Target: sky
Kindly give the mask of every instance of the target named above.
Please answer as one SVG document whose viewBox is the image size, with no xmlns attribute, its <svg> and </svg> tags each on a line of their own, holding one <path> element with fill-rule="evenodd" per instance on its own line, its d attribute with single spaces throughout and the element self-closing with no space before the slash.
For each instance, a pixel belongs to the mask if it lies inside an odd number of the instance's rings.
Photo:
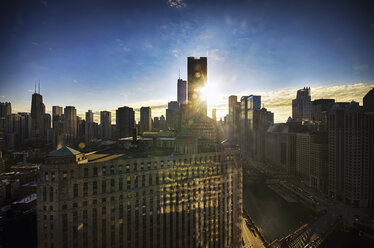
<svg viewBox="0 0 374 248">
<path fill-rule="evenodd" d="M 362 101 L 363 96 L 374 86 L 374 11 L 369 1 L 270 0 L 222 1 L 163 0 L 111 1 L 61 1 L 5 0 L 0 3 L 0 102 L 11 101 L 13 112 L 30 111 L 35 82 L 39 82 L 47 112 L 51 112 L 52 105 L 75 106 L 82 117 L 89 108 L 95 112 L 97 121 L 99 111 L 110 110 L 115 121 L 115 108 L 129 106 L 137 110 L 142 106 L 151 106 L 153 116 L 165 115 L 166 102 L 176 100 L 179 71 L 181 78 L 186 79 L 188 56 L 208 56 L 208 108 L 217 108 L 217 118 L 227 115 L 227 96 L 234 94 L 239 98 L 244 95 L 261 94 L 263 105 L 275 113 L 275 122 L 285 122 L 291 114 L 291 100 L 295 98 L 297 89 L 307 86 L 311 87 L 312 99 L 325 98 L 334 98 L 338 101 Z"/>
</svg>

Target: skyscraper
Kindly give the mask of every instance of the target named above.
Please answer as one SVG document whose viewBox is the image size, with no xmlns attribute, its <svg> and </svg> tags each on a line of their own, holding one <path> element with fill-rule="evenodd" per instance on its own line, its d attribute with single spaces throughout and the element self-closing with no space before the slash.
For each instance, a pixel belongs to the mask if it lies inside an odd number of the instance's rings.
<svg viewBox="0 0 374 248">
<path fill-rule="evenodd" d="M 201 119 L 207 117 L 207 102 L 203 91 L 206 86 L 207 82 L 207 58 L 205 57 L 196 58 L 192 57 L 188 57 L 188 104 L 191 104 L 191 110 L 190 117 L 193 119 Z"/>
<path fill-rule="evenodd" d="M 105 140 L 111 139 L 111 112 L 107 111 L 101 111 L 100 114 L 100 120 L 101 134 L 101 138 Z"/>
<path fill-rule="evenodd" d="M 141 107 L 140 112 L 140 118 L 141 132 L 153 131 L 152 130 L 152 119 L 151 108 L 149 107 Z"/>
<path fill-rule="evenodd" d="M 135 113 L 133 109 L 125 106 L 121 107 L 116 110 L 116 124 L 118 132 L 118 137 L 120 138 L 131 137 L 133 133 L 133 129 L 135 126 Z"/>
<path fill-rule="evenodd" d="M 340 200 L 347 204 L 359 207 L 374 207 L 374 171 L 373 167 L 374 161 L 374 133 L 373 129 L 374 123 L 374 112 L 366 109 L 371 106 L 361 106 L 355 101 L 350 103 L 335 103 L 331 108 L 328 115 L 328 177 L 328 192 L 329 196 Z M 365 103 L 372 102 L 374 97 L 373 90 L 367 94 Z"/>
<path fill-rule="evenodd" d="M 91 139 L 96 139 L 97 137 L 97 129 L 96 127 L 96 132 L 95 131 L 94 125 L 90 124 L 94 122 L 94 114 L 91 109 L 86 112 L 85 125 L 85 139 L 86 143 L 90 142 Z M 95 132 L 96 134 L 95 136 Z"/>
<path fill-rule="evenodd" d="M 177 93 L 178 103 L 181 104 L 186 104 L 187 85 L 187 81 L 179 78 L 177 84 Z"/>
<path fill-rule="evenodd" d="M 76 110 L 74 106 L 66 106 L 64 110 L 64 131 L 65 141 L 67 144 L 71 144 L 75 142 L 75 140 L 77 137 L 77 115 Z"/>
<path fill-rule="evenodd" d="M 12 113 L 11 108 L 11 103 L 9 102 L 0 102 L 0 118 L 5 118 Z"/>
<path fill-rule="evenodd" d="M 175 110 L 179 110 L 179 103 L 176 101 L 171 101 L 169 102 L 168 103 L 168 109 Z"/>
<path fill-rule="evenodd" d="M 292 100 L 292 116 L 293 120 L 298 122 L 306 120 L 311 120 L 312 106 L 310 92 L 310 88 L 306 87 L 304 87 L 304 88 L 297 91 L 297 94 L 296 99 Z"/>
<path fill-rule="evenodd" d="M 212 109 L 212 118 L 215 122 L 217 120 L 216 117 L 216 109 L 214 109 L 216 108 Z"/>
<path fill-rule="evenodd" d="M 52 127 L 55 129 L 57 126 L 57 122 L 61 120 L 62 120 L 63 108 L 59 106 L 52 106 Z"/>
<path fill-rule="evenodd" d="M 31 124 L 32 136 L 42 138 L 43 132 L 42 133 L 43 125 L 43 116 L 45 112 L 45 106 L 43 102 L 43 99 L 41 94 L 35 92 L 32 96 L 31 113 Z"/>
</svg>

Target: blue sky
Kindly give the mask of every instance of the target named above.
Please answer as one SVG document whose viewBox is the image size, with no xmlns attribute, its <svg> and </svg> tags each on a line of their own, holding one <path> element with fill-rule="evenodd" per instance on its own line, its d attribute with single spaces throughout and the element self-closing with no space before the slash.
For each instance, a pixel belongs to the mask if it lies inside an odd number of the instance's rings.
<svg viewBox="0 0 374 248">
<path fill-rule="evenodd" d="M 143 106 L 154 106 L 154 117 L 163 114 L 167 101 L 176 100 L 176 82 L 180 68 L 182 78 L 186 78 L 187 56 L 208 56 L 208 83 L 214 91 L 208 104 L 219 109 L 218 116 L 222 117 L 226 112 L 226 97 L 231 94 L 246 95 L 273 92 L 265 106 L 275 112 L 276 120 L 282 121 L 288 113 L 277 115 L 277 108 L 272 105 L 279 92 L 293 92 L 307 85 L 314 89 L 341 89 L 342 100 L 349 99 L 361 100 L 363 92 L 374 85 L 374 17 L 373 10 L 368 1 L 309 1 L 305 0 L 285 1 L 210 1 L 167 0 L 157 1 L 3 1 L 1 17 L 0 58 L 0 101 L 11 101 L 14 111 L 30 111 L 31 99 L 35 81 L 41 81 L 41 91 L 48 110 L 54 105 L 74 105 L 80 114 L 90 109 L 95 111 L 112 110 L 124 105 L 136 108 Z M 361 85 L 360 91 L 351 85 Z"/>
</svg>

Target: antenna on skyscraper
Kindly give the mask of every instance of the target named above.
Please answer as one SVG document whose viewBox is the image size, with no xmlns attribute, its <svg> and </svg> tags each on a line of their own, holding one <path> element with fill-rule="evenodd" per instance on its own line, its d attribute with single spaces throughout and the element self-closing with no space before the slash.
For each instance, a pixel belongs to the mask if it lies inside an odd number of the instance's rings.
<svg viewBox="0 0 374 248">
<path fill-rule="evenodd" d="M 34 89 L 34 93 L 36 93 L 36 81 L 35 79 Z"/>
<path fill-rule="evenodd" d="M 40 94 L 40 79 L 39 81 L 38 90 L 38 94 Z"/>
<path fill-rule="evenodd" d="M 179 80 L 180 78 L 180 67 L 179 69 Z"/>
</svg>

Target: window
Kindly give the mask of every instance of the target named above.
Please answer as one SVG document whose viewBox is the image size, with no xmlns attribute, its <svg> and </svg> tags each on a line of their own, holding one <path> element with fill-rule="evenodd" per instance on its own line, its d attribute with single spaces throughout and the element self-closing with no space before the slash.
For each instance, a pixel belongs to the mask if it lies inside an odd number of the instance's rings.
<svg viewBox="0 0 374 248">
<path fill-rule="evenodd" d="M 65 171 L 63 171 L 63 179 L 67 179 L 67 172 Z"/>
<path fill-rule="evenodd" d="M 51 174 L 51 181 L 55 181 L 55 173 L 53 171 Z"/>
<path fill-rule="evenodd" d="M 102 181 L 102 193 L 105 193 L 106 191 L 106 181 Z"/>
<path fill-rule="evenodd" d="M 106 167 L 102 167 L 102 174 L 105 175 L 106 175 Z"/>
<path fill-rule="evenodd" d="M 99 168 L 95 167 L 93 169 L 93 174 L 94 176 L 98 176 L 98 169 Z"/>
<path fill-rule="evenodd" d="M 111 169 L 110 172 L 112 176 L 115 172 L 114 167 L 114 166 L 111 166 Z"/>
<path fill-rule="evenodd" d="M 83 195 L 86 196 L 88 195 L 88 184 L 86 181 L 83 186 Z"/>
<path fill-rule="evenodd" d="M 119 178 L 119 190 L 123 190 L 123 178 L 121 178 L 123 177 Z"/>
<path fill-rule="evenodd" d="M 74 197 L 78 197 L 78 184 L 74 184 L 73 189 L 73 195 Z"/>
<path fill-rule="evenodd" d="M 49 180 L 49 176 L 47 172 L 45 172 L 45 181 L 48 181 Z"/>
<path fill-rule="evenodd" d="M 50 202 L 53 202 L 53 187 L 50 187 Z"/>
<path fill-rule="evenodd" d="M 96 195 L 97 193 L 97 183 L 95 180 L 93 183 L 93 194 Z"/>
<path fill-rule="evenodd" d="M 122 165 L 121 164 L 118 168 L 119 172 L 119 174 L 122 174 L 123 173 L 122 169 Z"/>
<path fill-rule="evenodd" d="M 88 177 L 88 168 L 84 168 L 84 177 Z"/>
</svg>

